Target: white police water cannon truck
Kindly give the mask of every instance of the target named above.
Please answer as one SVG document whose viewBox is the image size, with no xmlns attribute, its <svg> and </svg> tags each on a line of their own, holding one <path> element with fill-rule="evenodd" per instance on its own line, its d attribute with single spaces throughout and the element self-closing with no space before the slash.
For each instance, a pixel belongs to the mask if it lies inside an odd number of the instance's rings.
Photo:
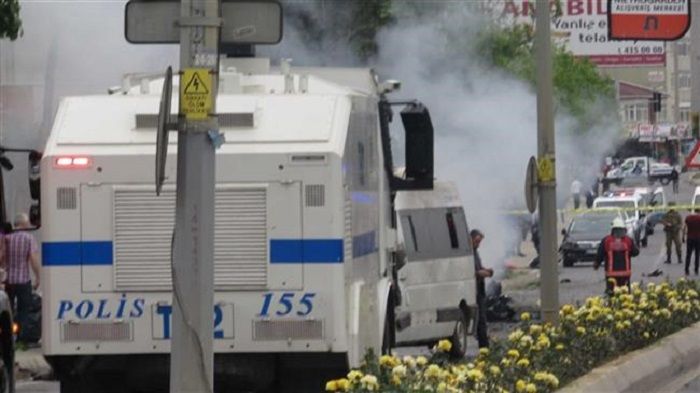
<svg viewBox="0 0 700 393">
<path fill-rule="evenodd" d="M 269 58 L 221 58 L 217 102 L 219 125 L 226 139 L 217 152 L 216 174 L 214 347 L 216 391 L 318 391 L 322 380 L 340 375 L 349 367 L 359 365 L 367 349 L 385 353 L 397 344 L 433 343 L 442 338 L 453 339 L 456 355 L 463 355 L 474 314 L 474 274 L 466 220 L 454 185 L 433 181 L 433 128 L 428 110 L 419 101 L 390 102 L 386 95 L 398 87 L 398 82 L 380 83 L 371 69 L 270 67 Z M 61 392 L 147 392 L 167 390 L 171 327 L 171 241 L 174 222 L 176 138 L 172 138 L 161 197 L 156 197 L 153 180 L 157 114 L 163 79 L 144 78 L 114 94 L 62 98 L 41 162 L 43 350 L 61 384 Z M 389 126 L 394 107 L 400 107 L 406 138 L 406 175 L 394 175 Z"/>
</svg>

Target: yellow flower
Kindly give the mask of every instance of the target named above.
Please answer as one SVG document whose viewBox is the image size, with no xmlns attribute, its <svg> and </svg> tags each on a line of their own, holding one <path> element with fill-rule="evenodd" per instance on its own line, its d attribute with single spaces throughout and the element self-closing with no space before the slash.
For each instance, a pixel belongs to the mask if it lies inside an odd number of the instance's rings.
<svg viewBox="0 0 700 393">
<path fill-rule="evenodd" d="M 401 377 L 405 377 L 407 374 L 407 369 L 405 365 L 396 365 L 392 370 L 392 375 Z"/>
<path fill-rule="evenodd" d="M 443 393 L 447 392 L 447 384 L 444 382 L 440 382 L 437 387 L 437 392 L 439 393 Z"/>
<path fill-rule="evenodd" d="M 416 359 L 416 364 L 421 367 L 422 367 L 426 365 L 428 361 L 427 360 L 424 356 L 418 356 Z"/>
<path fill-rule="evenodd" d="M 584 335 L 586 333 L 586 329 L 583 327 L 580 326 L 576 328 L 576 332 L 580 335 Z"/>
<path fill-rule="evenodd" d="M 489 349 L 485 347 L 479 349 L 479 354 L 483 356 L 488 356 L 489 354 Z"/>
<path fill-rule="evenodd" d="M 383 355 L 379 358 L 379 362 L 380 366 L 386 367 L 388 368 L 392 368 L 398 364 L 399 364 L 399 360 L 394 357 L 389 355 Z"/>
<path fill-rule="evenodd" d="M 525 368 L 529 367 L 530 363 L 528 359 L 524 358 L 520 359 L 516 362 L 517 366 Z"/>
<path fill-rule="evenodd" d="M 373 375 L 368 374 L 363 377 L 362 377 L 360 381 L 363 388 L 369 391 L 375 391 L 379 389 L 379 386 L 377 378 Z"/>
<path fill-rule="evenodd" d="M 329 392 L 334 392 L 338 390 L 337 381 L 333 380 L 332 381 L 328 381 L 325 386 L 325 390 Z"/>
<path fill-rule="evenodd" d="M 568 315 L 573 313 L 575 309 L 573 305 L 567 304 L 565 304 L 565 305 L 561 307 L 561 313 L 564 315 Z"/>
<path fill-rule="evenodd" d="M 529 333 L 533 336 L 535 336 L 539 335 L 542 331 L 542 326 L 538 324 L 532 324 L 529 329 Z"/>
<path fill-rule="evenodd" d="M 501 373 L 501 371 L 499 367 L 495 365 L 489 367 L 489 371 L 492 375 L 497 376 L 499 376 Z"/>
<path fill-rule="evenodd" d="M 560 343 L 561 344 L 557 344 L 555 348 L 558 351 L 562 351 L 566 348 L 565 347 L 564 345 Z"/>
<path fill-rule="evenodd" d="M 504 367 L 509 367 L 511 364 L 511 360 L 507 359 L 508 358 L 503 358 L 501 361 L 501 365 Z"/>
<path fill-rule="evenodd" d="M 507 356 L 511 357 L 516 359 L 520 357 L 520 356 L 519 352 L 515 349 L 512 349 L 507 352 Z"/>
<path fill-rule="evenodd" d="M 525 391 L 527 387 L 527 383 L 523 380 L 521 379 L 517 380 L 515 387 L 517 393 L 518 392 L 523 392 Z"/>
<path fill-rule="evenodd" d="M 438 365 L 432 364 L 428 366 L 423 375 L 427 378 L 438 378 L 441 374 L 442 370 L 441 369 Z"/>
<path fill-rule="evenodd" d="M 531 336 L 529 335 L 524 335 L 520 340 L 519 345 L 524 348 L 528 348 L 529 347 L 533 344 L 533 340 Z"/>
<path fill-rule="evenodd" d="M 523 321 L 527 321 L 531 320 L 531 317 L 530 313 L 526 312 L 522 312 L 524 313 L 521 313 L 520 320 Z"/>
<path fill-rule="evenodd" d="M 508 337 L 508 340 L 512 342 L 516 342 L 520 340 L 524 333 L 523 332 L 521 329 L 516 329 L 516 330 L 510 333 Z"/>
<path fill-rule="evenodd" d="M 528 393 L 536 393 L 537 391 L 536 385 L 533 383 L 528 383 L 525 391 Z"/>
<path fill-rule="evenodd" d="M 468 378 L 477 382 L 481 381 L 484 377 L 484 376 L 481 370 L 477 369 L 474 369 L 467 371 L 467 378 Z"/>
<path fill-rule="evenodd" d="M 345 378 L 341 378 L 341 379 L 336 380 L 338 391 L 346 392 L 350 389 L 351 385 L 350 381 L 349 380 Z"/>
<path fill-rule="evenodd" d="M 401 385 L 401 381 L 402 382 L 400 377 L 396 375 L 392 375 L 391 379 L 391 383 L 394 385 Z"/>
<path fill-rule="evenodd" d="M 650 337 L 650 336 L 649 332 L 645 332 L 644 331 L 643 336 L 645 339 L 649 339 Z"/>
<path fill-rule="evenodd" d="M 625 329 L 625 325 L 621 322 L 617 322 L 615 326 L 615 329 L 619 331 L 623 330 Z"/>
<path fill-rule="evenodd" d="M 440 340 L 437 345 L 437 349 L 442 352 L 448 352 L 450 351 L 452 347 L 452 343 L 448 340 Z"/>
<path fill-rule="evenodd" d="M 364 375 L 361 371 L 357 370 L 352 370 L 348 373 L 347 378 L 350 382 L 356 383 L 360 381 L 360 380 Z"/>
</svg>

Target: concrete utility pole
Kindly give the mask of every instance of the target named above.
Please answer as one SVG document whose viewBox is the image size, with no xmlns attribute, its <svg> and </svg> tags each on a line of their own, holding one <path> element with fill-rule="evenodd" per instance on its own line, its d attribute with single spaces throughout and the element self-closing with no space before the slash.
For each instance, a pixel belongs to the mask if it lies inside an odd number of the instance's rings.
<svg viewBox="0 0 700 393">
<path fill-rule="evenodd" d="M 698 127 L 698 116 L 700 116 L 700 2 L 695 0 L 691 0 L 691 12 L 690 43 L 691 49 L 690 53 L 691 57 L 691 108 L 690 115 L 693 136 L 697 137 L 699 132 Z"/>
<path fill-rule="evenodd" d="M 556 181 L 555 158 L 555 139 L 553 117 L 553 83 L 552 60 L 550 29 L 550 13 L 549 0 L 536 0 L 536 11 L 535 50 L 537 70 L 537 112 L 538 134 L 538 175 L 540 228 L 541 236 L 540 254 L 541 272 L 541 308 L 544 321 L 554 323 L 558 323 L 558 310 L 559 306 L 558 291 L 557 224 L 556 215 Z"/>
<path fill-rule="evenodd" d="M 218 50 L 221 21 L 220 14 L 220 0 L 181 0 L 180 39 L 181 50 L 180 105 L 181 126 L 178 133 L 176 215 L 173 253 L 173 329 L 170 372 L 170 391 L 174 393 L 202 393 L 213 392 L 213 318 L 215 149 L 208 134 L 209 130 L 218 131 L 218 121 L 210 115 L 216 112 L 215 104 L 218 87 Z"/>
</svg>

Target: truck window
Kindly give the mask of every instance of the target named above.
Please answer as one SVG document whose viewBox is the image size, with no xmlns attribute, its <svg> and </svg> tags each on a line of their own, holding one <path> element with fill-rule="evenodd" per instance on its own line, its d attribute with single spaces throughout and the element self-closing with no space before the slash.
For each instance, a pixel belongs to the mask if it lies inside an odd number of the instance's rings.
<svg viewBox="0 0 700 393">
<path fill-rule="evenodd" d="M 459 243 L 457 234 L 455 226 L 454 218 L 452 212 L 447 212 L 446 215 L 446 220 L 449 233 L 450 241 L 450 242 L 452 249 L 456 249 L 459 248 Z"/>
</svg>

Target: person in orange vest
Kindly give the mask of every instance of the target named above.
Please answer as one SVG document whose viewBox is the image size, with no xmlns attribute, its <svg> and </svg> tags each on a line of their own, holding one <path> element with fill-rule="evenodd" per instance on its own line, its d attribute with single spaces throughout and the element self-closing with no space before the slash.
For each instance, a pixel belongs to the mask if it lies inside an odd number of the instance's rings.
<svg viewBox="0 0 700 393">
<path fill-rule="evenodd" d="M 631 258 L 639 255 L 639 249 L 633 240 L 627 234 L 627 230 L 624 222 L 620 217 L 613 219 L 611 233 L 602 239 L 599 246 L 596 260 L 593 267 L 597 271 L 601 263 L 604 263 L 606 282 L 606 293 L 611 294 L 616 286 L 630 285 L 631 271 Z"/>
</svg>

